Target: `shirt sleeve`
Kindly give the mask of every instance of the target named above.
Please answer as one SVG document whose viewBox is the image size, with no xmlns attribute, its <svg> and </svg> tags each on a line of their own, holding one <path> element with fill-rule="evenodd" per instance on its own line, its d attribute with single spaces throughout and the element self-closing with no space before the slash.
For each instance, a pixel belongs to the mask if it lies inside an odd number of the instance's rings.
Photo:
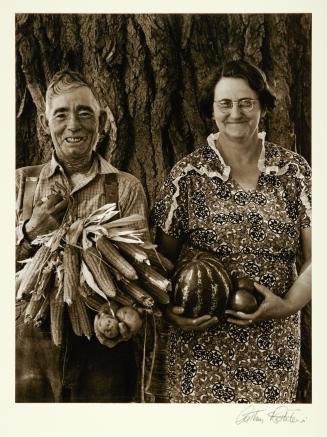
<svg viewBox="0 0 327 437">
<path fill-rule="evenodd" d="M 164 183 L 160 191 L 151 214 L 151 223 L 153 226 L 161 228 L 166 234 L 176 239 L 184 240 L 188 233 L 188 224 L 189 220 L 188 207 L 188 198 L 187 177 L 179 167 L 177 163 Z"/>
<path fill-rule="evenodd" d="M 21 219 L 21 209 L 24 189 L 23 184 L 23 176 L 21 171 L 17 169 L 16 174 L 16 262 L 23 260 L 28 258 L 34 253 L 35 249 L 26 238 L 24 232 L 24 227 L 25 223 Z M 21 269 L 21 265 L 17 263 L 17 269 Z"/>
<path fill-rule="evenodd" d="M 142 219 L 133 224 L 133 227 L 137 229 L 145 229 L 144 233 L 144 237 L 146 240 L 150 240 L 150 235 L 148 221 L 148 205 L 146 196 L 143 188 L 139 180 L 130 174 L 121 171 L 118 175 L 118 191 L 119 205 L 122 217 L 127 217 L 133 214 L 137 214 L 143 217 Z"/>
</svg>

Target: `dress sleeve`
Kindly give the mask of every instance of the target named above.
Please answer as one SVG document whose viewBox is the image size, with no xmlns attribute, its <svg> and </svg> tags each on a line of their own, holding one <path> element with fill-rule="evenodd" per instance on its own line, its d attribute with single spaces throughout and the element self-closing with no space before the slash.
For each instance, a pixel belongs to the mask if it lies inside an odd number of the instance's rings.
<svg viewBox="0 0 327 437">
<path fill-rule="evenodd" d="M 303 157 L 301 160 L 301 164 L 299 167 L 300 184 L 301 188 L 299 199 L 299 212 L 300 224 L 302 228 L 311 227 L 312 214 L 311 201 L 311 169 L 309 165 Z"/>
<path fill-rule="evenodd" d="M 187 177 L 179 168 L 177 164 L 171 172 L 161 188 L 153 209 L 151 216 L 151 224 L 155 227 L 159 227 L 168 235 L 174 238 L 182 240 L 186 238 L 188 231 L 189 214 L 188 213 L 188 198 Z"/>
</svg>

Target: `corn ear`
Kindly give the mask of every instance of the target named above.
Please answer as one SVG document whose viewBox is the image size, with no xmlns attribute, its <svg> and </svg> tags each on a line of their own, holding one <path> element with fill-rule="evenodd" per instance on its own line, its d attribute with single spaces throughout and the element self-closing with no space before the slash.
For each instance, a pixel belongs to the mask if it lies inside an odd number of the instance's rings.
<svg viewBox="0 0 327 437">
<path fill-rule="evenodd" d="M 87 309 L 85 305 L 86 301 L 78 291 L 75 296 L 74 300 L 68 308 L 68 312 L 72 328 L 74 333 L 78 336 L 85 335 L 89 339 L 91 338 L 93 331 L 89 316 Z"/>
<path fill-rule="evenodd" d="M 68 306 L 68 313 L 72 329 L 76 336 L 82 336 L 82 330 L 77 306 L 76 297 L 73 302 Z"/>
<path fill-rule="evenodd" d="M 53 284 L 54 274 L 53 267 L 50 263 L 50 265 L 48 265 L 43 269 L 38 281 L 37 281 L 34 292 L 38 297 L 45 296 L 49 293 L 50 288 Z"/>
<path fill-rule="evenodd" d="M 22 273 L 21 280 L 17 294 L 17 299 L 21 299 L 25 295 L 29 294 L 33 290 L 35 285 L 47 259 L 48 259 L 50 252 L 50 248 L 44 245 L 42 245 L 38 250 L 33 257 L 24 268 Z"/>
<path fill-rule="evenodd" d="M 134 243 L 116 242 L 117 245 L 120 251 L 129 257 L 134 261 L 142 263 L 143 262 L 149 264 L 150 262 L 147 254 L 144 250 L 140 248 L 138 244 Z"/>
<path fill-rule="evenodd" d="M 170 292 L 172 288 L 171 282 L 166 278 L 159 273 L 153 268 L 143 263 L 139 263 L 135 265 L 135 266 L 138 273 L 143 284 L 150 295 L 159 303 L 164 304 L 168 304 L 170 300 L 168 292 Z"/>
<path fill-rule="evenodd" d="M 33 322 L 35 327 L 40 327 L 44 322 L 49 313 L 50 299 L 49 293 L 48 295 L 46 295 L 44 299 L 39 310 L 35 316 Z"/>
<path fill-rule="evenodd" d="M 34 292 L 25 310 L 24 321 L 25 325 L 31 323 L 41 307 L 44 300 L 45 300 L 43 297 L 37 296 Z"/>
<path fill-rule="evenodd" d="M 99 288 L 106 296 L 110 297 L 114 297 L 116 293 L 116 289 L 111 275 L 106 264 L 102 260 L 100 254 L 95 247 L 91 247 L 82 251 L 83 260 L 92 274 L 95 281 Z"/>
<path fill-rule="evenodd" d="M 64 249 L 63 256 L 64 277 L 63 281 L 64 295 L 64 302 L 70 305 L 74 299 L 74 297 L 79 286 L 80 280 L 80 259 L 79 252 L 77 248 L 68 244 L 66 244 Z"/>
<path fill-rule="evenodd" d="M 95 311 L 98 312 L 100 309 L 107 301 L 105 300 L 100 296 L 96 293 L 91 293 L 93 294 L 88 294 L 86 297 L 83 293 L 82 298 L 86 306 Z"/>
<path fill-rule="evenodd" d="M 152 308 L 154 304 L 154 299 L 134 281 L 130 281 L 126 278 L 122 278 L 120 282 L 120 285 L 123 291 L 127 293 L 134 299 L 139 303 L 146 308 Z"/>
<path fill-rule="evenodd" d="M 76 305 L 79 321 L 80 327 L 83 335 L 87 337 L 90 341 L 90 339 L 93 333 L 93 327 L 91 323 L 87 308 L 86 307 L 80 295 L 77 293 L 74 302 Z"/>
<path fill-rule="evenodd" d="M 110 241 L 107 237 L 103 236 L 97 239 L 96 245 L 98 249 L 102 254 L 105 258 L 107 262 L 117 269 L 122 275 L 131 280 L 135 280 L 138 278 L 136 271 L 132 265 L 122 256 L 116 248 Z"/>
<path fill-rule="evenodd" d="M 167 258 L 155 249 L 144 249 L 150 261 L 151 265 L 153 265 L 157 268 L 159 268 L 168 273 L 171 273 L 174 269 L 175 267 L 173 263 Z"/>
<path fill-rule="evenodd" d="M 132 306 L 135 304 L 135 300 L 129 295 L 128 295 L 117 288 L 116 292 L 116 296 L 113 298 L 111 299 L 118 303 L 124 306 Z"/>
<path fill-rule="evenodd" d="M 64 314 L 64 309 L 63 290 L 58 291 L 57 286 L 52 292 L 50 296 L 50 309 L 51 331 L 52 338 L 54 345 L 59 346 L 62 342 L 63 336 Z"/>
</svg>

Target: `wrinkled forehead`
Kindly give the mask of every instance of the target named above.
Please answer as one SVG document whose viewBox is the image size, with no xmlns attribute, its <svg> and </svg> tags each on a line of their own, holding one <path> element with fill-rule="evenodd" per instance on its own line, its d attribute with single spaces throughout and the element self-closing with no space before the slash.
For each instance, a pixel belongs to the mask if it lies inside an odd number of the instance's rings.
<svg viewBox="0 0 327 437">
<path fill-rule="evenodd" d="M 95 113 L 98 113 L 100 109 L 100 105 L 93 92 L 89 87 L 85 85 L 75 84 L 71 84 L 60 87 L 57 86 L 55 90 L 51 89 L 47 91 L 46 96 L 46 114 L 49 115 L 51 111 L 55 108 L 60 107 L 69 107 L 73 105 L 78 106 L 90 107 Z"/>
</svg>

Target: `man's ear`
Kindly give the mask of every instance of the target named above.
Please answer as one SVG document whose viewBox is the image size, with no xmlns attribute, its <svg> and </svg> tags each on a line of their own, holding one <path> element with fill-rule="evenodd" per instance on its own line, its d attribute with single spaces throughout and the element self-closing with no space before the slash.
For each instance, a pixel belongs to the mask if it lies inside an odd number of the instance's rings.
<svg viewBox="0 0 327 437">
<path fill-rule="evenodd" d="M 103 131 L 107 120 L 107 114 L 104 110 L 100 110 L 99 117 L 99 133 L 100 135 Z"/>
<path fill-rule="evenodd" d="M 39 120 L 42 127 L 46 133 L 50 135 L 50 132 L 49 123 L 45 113 L 41 113 L 40 115 L 39 113 Z"/>
</svg>

